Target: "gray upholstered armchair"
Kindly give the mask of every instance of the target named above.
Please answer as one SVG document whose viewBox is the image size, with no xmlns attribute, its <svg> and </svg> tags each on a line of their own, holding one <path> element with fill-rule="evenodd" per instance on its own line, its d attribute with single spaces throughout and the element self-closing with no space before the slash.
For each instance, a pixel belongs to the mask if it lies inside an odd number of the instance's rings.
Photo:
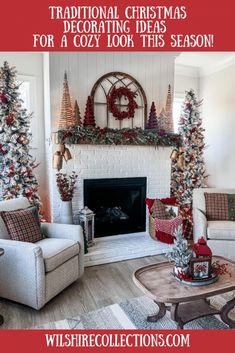
<svg viewBox="0 0 235 353">
<path fill-rule="evenodd" d="M 45 238 L 35 243 L 32 243 L 10 240 L 4 222 L 0 216 L 0 248 L 4 248 L 4 256 L 1 256 L 0 263 L 0 297 L 6 298 L 29 306 L 36 309 L 40 309 L 51 299 L 64 289 L 83 275 L 84 269 L 84 252 L 83 235 L 81 227 L 77 225 L 57 224 L 42 223 L 41 227 Z M 0 202 L 0 211 L 8 211 L 26 208 L 30 205 L 26 198 L 19 198 Z"/>
<path fill-rule="evenodd" d="M 193 193 L 193 211 L 194 233 L 194 242 L 197 242 L 198 238 L 202 236 L 206 237 L 208 244 L 211 248 L 214 255 L 220 255 L 226 257 L 230 259 L 235 260 L 235 221 L 224 221 L 218 220 L 208 221 L 206 217 L 206 206 L 204 193 L 216 193 L 235 194 L 235 189 L 228 189 L 206 188 L 201 188 L 199 189 L 195 189 Z"/>
</svg>

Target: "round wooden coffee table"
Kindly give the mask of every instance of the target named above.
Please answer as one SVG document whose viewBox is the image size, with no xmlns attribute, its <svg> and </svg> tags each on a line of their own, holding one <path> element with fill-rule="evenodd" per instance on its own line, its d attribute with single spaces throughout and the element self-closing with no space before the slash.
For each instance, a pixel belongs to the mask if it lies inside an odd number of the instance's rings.
<svg viewBox="0 0 235 353">
<path fill-rule="evenodd" d="M 159 311 L 154 315 L 148 315 L 147 320 L 151 322 L 155 322 L 163 317 L 166 313 L 166 303 L 171 305 L 171 318 L 177 323 L 177 327 L 182 329 L 185 324 L 198 318 L 209 315 L 220 314 L 222 320 L 231 328 L 235 328 L 235 322 L 229 316 L 229 312 L 235 307 L 235 298 L 229 301 L 219 310 L 213 308 L 207 298 L 213 296 L 231 291 L 235 289 L 235 263 L 227 259 L 218 256 L 214 256 L 212 261 L 219 261 L 221 264 L 226 262 L 227 266 L 228 274 L 220 275 L 218 281 L 209 285 L 197 286 L 192 286 L 184 284 L 176 280 L 172 274 L 173 266 L 168 262 L 159 263 L 143 267 L 134 272 L 133 277 L 134 283 L 149 297 L 158 305 Z"/>
<path fill-rule="evenodd" d="M 4 321 L 4 319 L 2 315 L 0 315 L 0 325 L 2 325 Z M 4 253 L 4 249 L 0 248 L 0 255 L 1 257 Z"/>
</svg>

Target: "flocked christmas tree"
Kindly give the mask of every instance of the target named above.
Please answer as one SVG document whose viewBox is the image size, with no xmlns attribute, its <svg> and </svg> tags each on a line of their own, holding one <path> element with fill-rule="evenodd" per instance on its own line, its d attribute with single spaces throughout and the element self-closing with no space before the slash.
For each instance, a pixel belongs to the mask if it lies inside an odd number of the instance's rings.
<svg viewBox="0 0 235 353">
<path fill-rule="evenodd" d="M 63 91 L 62 97 L 60 114 L 59 125 L 59 129 L 66 129 L 72 126 L 73 126 L 73 121 L 72 110 L 70 94 L 69 89 L 68 81 L 67 77 L 67 73 L 65 72 L 64 74 Z"/>
<path fill-rule="evenodd" d="M 156 103 L 152 102 L 149 115 L 148 121 L 146 127 L 146 129 L 157 129 L 158 131 L 158 119 L 157 117 L 155 104 Z"/>
<path fill-rule="evenodd" d="M 204 158 L 203 154 L 205 146 L 204 139 L 204 129 L 202 126 L 202 121 L 199 108 L 202 102 L 198 100 L 193 90 L 186 91 L 186 95 L 182 107 L 179 123 L 179 133 L 182 138 L 182 146 L 177 157 L 172 160 L 172 167 L 171 190 L 172 196 L 176 197 L 181 208 L 181 213 L 185 220 L 188 221 L 188 234 L 184 234 L 189 238 L 192 237 L 192 219 L 191 212 L 193 189 L 196 188 L 200 188 L 205 186 L 206 176 Z"/>
<path fill-rule="evenodd" d="M 94 127 L 96 125 L 95 120 L 93 108 L 93 105 L 91 96 L 88 96 L 86 106 L 84 118 L 84 122 L 83 123 L 84 127 Z"/>
<path fill-rule="evenodd" d="M 32 204 L 40 206 L 40 200 L 38 194 L 38 183 L 33 170 L 38 166 L 29 152 L 29 144 L 31 139 L 30 126 L 30 122 L 31 116 L 26 109 L 22 107 L 22 102 L 19 96 L 19 84 L 17 81 L 16 71 L 14 67 L 10 67 L 8 63 L 4 61 L 4 65 L 0 69 L 0 200 L 5 200 L 22 196 L 27 197 Z"/>
<path fill-rule="evenodd" d="M 77 100 L 75 100 L 73 112 L 72 117 L 72 125 L 75 126 L 81 126 L 82 124 L 80 111 Z"/>
<path fill-rule="evenodd" d="M 170 260 L 175 262 L 175 266 L 180 268 L 182 269 L 187 268 L 193 255 L 193 251 L 188 248 L 187 240 L 184 239 L 183 234 L 183 229 L 182 225 L 176 229 L 174 233 L 175 239 L 173 247 L 171 252 L 167 254 L 167 255 L 169 259 Z"/>
</svg>

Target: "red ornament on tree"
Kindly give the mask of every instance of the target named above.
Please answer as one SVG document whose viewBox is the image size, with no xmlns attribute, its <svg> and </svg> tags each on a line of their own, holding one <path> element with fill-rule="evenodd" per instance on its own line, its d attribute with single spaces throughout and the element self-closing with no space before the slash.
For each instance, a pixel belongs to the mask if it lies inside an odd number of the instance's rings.
<svg viewBox="0 0 235 353">
<path fill-rule="evenodd" d="M 157 129 L 159 128 L 158 123 L 155 104 L 153 101 L 150 109 L 150 111 L 148 121 L 146 128 L 147 129 Z"/>
<path fill-rule="evenodd" d="M 94 113 L 93 108 L 93 103 L 91 97 L 92 96 L 88 96 L 87 100 L 85 113 L 83 125 L 85 126 L 83 127 L 95 127 L 96 124 L 95 121 Z"/>
<path fill-rule="evenodd" d="M 1 92 L 0 95 L 0 102 L 6 104 L 8 101 L 5 93 L 3 92 Z"/>
<path fill-rule="evenodd" d="M 1 143 L 0 145 L 0 155 L 3 154 L 1 155 L 6 155 L 8 153 L 6 149 L 2 148 L 4 147 Z"/>
<path fill-rule="evenodd" d="M 9 169 L 8 177 L 10 177 L 14 176 L 14 172 L 15 174 L 14 169 L 14 165 L 11 165 Z"/>
<path fill-rule="evenodd" d="M 186 109 L 191 110 L 192 106 L 192 104 L 190 103 L 186 103 Z"/>
<path fill-rule="evenodd" d="M 30 198 L 33 194 L 33 190 L 28 190 L 30 191 L 25 192 L 25 196 L 28 198 Z"/>
<path fill-rule="evenodd" d="M 15 115 L 12 113 L 11 113 L 7 116 L 6 121 L 7 125 L 9 126 L 13 124 L 15 120 Z"/>
</svg>

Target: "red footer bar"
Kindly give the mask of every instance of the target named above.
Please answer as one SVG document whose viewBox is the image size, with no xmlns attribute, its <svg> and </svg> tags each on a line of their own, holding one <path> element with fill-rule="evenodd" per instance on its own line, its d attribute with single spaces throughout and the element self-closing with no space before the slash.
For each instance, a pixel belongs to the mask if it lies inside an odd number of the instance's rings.
<svg viewBox="0 0 235 353">
<path fill-rule="evenodd" d="M 83 330 L 79 331 L 77 330 L 1 330 L 0 337 L 1 352 L 14 353 L 18 351 L 26 353 L 75 352 L 122 352 L 159 352 L 163 353 L 167 352 L 192 353 L 201 351 L 202 352 L 209 351 L 214 353 L 229 352 L 233 352 L 235 334 L 233 330 L 194 330 L 172 330 L 149 331 L 145 330 Z"/>
</svg>

